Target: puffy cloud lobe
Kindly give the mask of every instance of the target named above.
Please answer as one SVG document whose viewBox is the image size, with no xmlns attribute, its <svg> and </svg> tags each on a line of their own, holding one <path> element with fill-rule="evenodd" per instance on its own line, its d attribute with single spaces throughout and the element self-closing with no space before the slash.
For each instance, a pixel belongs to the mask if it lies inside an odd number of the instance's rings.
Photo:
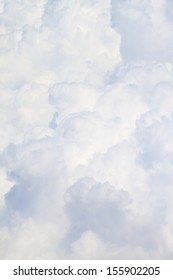
<svg viewBox="0 0 173 280">
<path fill-rule="evenodd" d="M 137 0 L 125 1 L 117 0 L 112 0 L 112 14 L 113 22 L 120 32 L 122 41 L 121 50 L 122 55 L 125 60 L 130 61 L 144 60 L 149 61 L 161 61 L 163 62 L 172 60 L 172 54 L 171 50 L 172 42 L 172 23 L 170 19 L 170 12 L 168 12 L 169 8 L 171 12 L 171 1 L 167 0 L 159 0 L 161 1 L 153 0 L 148 0 L 142 3 Z"/>
<path fill-rule="evenodd" d="M 1 109 L 0 148 L 1 152 L 0 161 L 0 257 L 4 259 L 65 259 L 70 258 L 93 259 L 134 258 L 147 259 L 172 258 L 172 150 L 172 57 L 171 48 L 172 40 L 171 1 L 146 1 L 142 3 L 136 0 L 126 1 L 82 1 L 52 1 L 38 0 L 33 3 L 29 1 L 20 1 L 14 2 L 5 0 L 0 3 L 2 18 L 0 30 L 1 55 L 1 91 L 0 95 Z"/>
<path fill-rule="evenodd" d="M 115 239 L 123 243 L 122 229 L 126 221 L 126 211 L 125 207 L 128 202 L 128 195 L 123 190 L 115 191 L 117 190 L 108 184 L 110 183 L 105 183 L 101 184 L 96 182 L 90 178 L 82 178 L 74 185 L 68 189 L 66 196 L 67 203 L 66 204 L 67 210 L 71 218 L 71 230 L 69 234 L 69 239 L 78 239 L 81 234 L 86 231 L 90 230 L 100 235 L 104 239 L 111 241 Z"/>
</svg>

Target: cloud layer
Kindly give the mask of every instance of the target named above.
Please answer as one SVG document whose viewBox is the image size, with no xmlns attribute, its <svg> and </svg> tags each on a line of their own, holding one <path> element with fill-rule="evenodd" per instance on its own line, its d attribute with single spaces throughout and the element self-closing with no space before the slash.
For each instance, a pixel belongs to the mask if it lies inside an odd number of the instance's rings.
<svg viewBox="0 0 173 280">
<path fill-rule="evenodd" d="M 0 259 L 173 259 L 173 253 L 173 210 L 172 201 L 173 191 L 172 187 L 173 177 L 173 134 L 172 130 L 173 118 L 173 107 L 172 20 L 172 2 L 168 0 L 155 0 L 142 2 L 137 0 L 124 1 L 118 0 L 86 0 L 54 0 L 20 1 L 0 0 L 1 19 L 0 28 L 0 186 Z"/>
</svg>

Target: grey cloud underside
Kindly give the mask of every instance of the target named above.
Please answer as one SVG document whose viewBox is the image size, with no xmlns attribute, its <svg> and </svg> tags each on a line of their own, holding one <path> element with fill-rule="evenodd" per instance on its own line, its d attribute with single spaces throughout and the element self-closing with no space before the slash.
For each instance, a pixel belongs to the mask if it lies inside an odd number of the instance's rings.
<svg viewBox="0 0 173 280">
<path fill-rule="evenodd" d="M 45 1 L 47 0 L 25 1 L 1 0 L 0 5 L 1 18 L 0 31 L 0 192 L 0 259 L 173 259 L 173 227 L 172 185 L 173 179 L 173 134 L 172 130 L 173 120 L 173 105 L 172 24 L 172 4 L 170 0 L 137 1 L 95 0 L 91 1 L 77 0 Z"/>
</svg>

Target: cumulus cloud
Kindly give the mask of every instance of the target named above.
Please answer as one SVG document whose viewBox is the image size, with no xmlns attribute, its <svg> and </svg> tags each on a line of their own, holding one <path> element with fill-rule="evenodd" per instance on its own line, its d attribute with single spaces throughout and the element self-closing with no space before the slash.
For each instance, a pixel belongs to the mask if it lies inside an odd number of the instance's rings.
<svg viewBox="0 0 173 280">
<path fill-rule="evenodd" d="M 136 0 L 125 1 L 55 0 L 20 1 L 2 0 L 0 4 L 0 10 L 2 18 L 0 25 L 0 153 L 0 259 L 169 259 L 173 258 L 172 189 L 172 160 L 173 156 L 172 141 L 173 100 L 172 95 L 173 86 L 171 1 L 165 0 L 143 2 Z"/>
</svg>

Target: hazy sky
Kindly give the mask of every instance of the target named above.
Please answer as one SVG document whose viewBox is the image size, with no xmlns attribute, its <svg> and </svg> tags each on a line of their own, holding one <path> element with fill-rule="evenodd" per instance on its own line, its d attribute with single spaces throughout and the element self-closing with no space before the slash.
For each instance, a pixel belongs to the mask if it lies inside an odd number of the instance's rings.
<svg viewBox="0 0 173 280">
<path fill-rule="evenodd" d="M 173 64 L 173 0 L 11 0 L 0 0 L 0 191 L 0 259 L 173 259 Z"/>
</svg>

